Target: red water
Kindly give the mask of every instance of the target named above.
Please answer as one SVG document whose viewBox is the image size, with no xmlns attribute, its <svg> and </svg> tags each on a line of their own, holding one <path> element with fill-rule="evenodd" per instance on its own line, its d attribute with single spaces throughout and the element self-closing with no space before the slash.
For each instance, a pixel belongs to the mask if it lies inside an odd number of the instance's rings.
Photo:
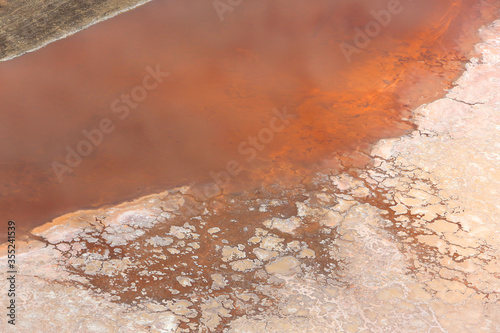
<svg viewBox="0 0 500 333">
<path fill-rule="evenodd" d="M 402 135 L 413 127 L 408 118 L 413 107 L 441 96 L 462 69 L 464 59 L 474 40 L 473 33 L 480 23 L 493 19 L 499 7 L 494 1 L 467 0 L 377 1 L 370 0 L 305 2 L 297 0 L 245 1 L 222 14 L 222 22 L 211 1 L 157 1 L 102 23 L 30 54 L 0 64 L 0 220 L 15 219 L 22 232 L 62 214 L 79 209 L 109 204 L 183 184 L 228 183 L 239 190 L 251 183 L 286 181 L 292 175 L 301 177 L 317 170 L 369 163 L 364 153 L 377 139 Z M 372 12 L 389 11 L 395 12 L 377 30 Z M 354 42 L 357 27 L 363 31 L 370 26 L 371 37 Z M 68 149 L 86 153 L 79 162 L 68 156 Z M 293 115 L 284 122 L 273 117 L 284 110 Z M 136 102 L 119 101 L 123 94 L 135 94 Z M 156 80 L 146 76 L 153 70 L 165 73 Z M 201 186 L 201 193 L 210 196 L 214 187 Z M 91 144 L 82 131 L 92 132 L 96 144 Z M 151 89 L 141 96 L 145 83 Z"/>
</svg>

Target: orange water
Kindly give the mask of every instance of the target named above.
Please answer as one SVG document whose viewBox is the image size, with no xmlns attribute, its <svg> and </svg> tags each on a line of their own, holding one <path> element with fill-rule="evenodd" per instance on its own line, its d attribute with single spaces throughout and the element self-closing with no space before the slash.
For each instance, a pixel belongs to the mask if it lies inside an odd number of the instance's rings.
<svg viewBox="0 0 500 333">
<path fill-rule="evenodd" d="M 223 187 L 227 191 L 303 177 L 319 170 L 344 168 L 370 163 L 365 153 L 377 139 L 402 135 L 414 127 L 409 120 L 411 108 L 442 95 L 459 73 L 474 40 L 474 32 L 479 24 L 494 18 L 499 6 L 494 2 L 470 0 L 375 1 L 371 0 L 337 1 L 262 0 L 244 1 L 219 16 L 212 1 L 156 1 L 88 29 L 30 54 L 0 64 L 0 219 L 13 219 L 24 232 L 61 214 L 79 209 L 110 204 L 177 185 L 197 183 L 202 196 L 209 197 Z M 157 80 L 148 77 L 145 84 L 158 86 L 128 106 L 119 98 L 134 91 L 139 96 L 149 68 L 170 73 Z M 67 149 L 86 148 L 87 155 L 70 171 L 60 167 L 66 164 Z M 88 140 L 82 131 L 94 131 L 104 119 L 109 129 L 97 145 L 82 142 Z M 390 8 L 395 12 L 377 29 L 372 11 L 379 13 Z M 355 40 L 358 29 L 364 31 L 369 26 L 372 37 Z M 284 122 L 272 117 L 286 109 L 292 116 Z"/>
</svg>

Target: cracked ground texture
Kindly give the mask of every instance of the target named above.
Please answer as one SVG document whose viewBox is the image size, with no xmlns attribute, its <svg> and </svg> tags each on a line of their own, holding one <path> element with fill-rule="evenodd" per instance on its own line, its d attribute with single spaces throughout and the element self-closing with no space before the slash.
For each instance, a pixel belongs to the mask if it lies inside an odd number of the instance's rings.
<svg viewBox="0 0 500 333">
<path fill-rule="evenodd" d="M 105 209 L 68 214 L 34 230 L 35 239 L 18 243 L 18 272 L 17 323 L 15 329 L 2 323 L 1 332 L 210 332 L 500 332 L 500 269 L 498 187 L 498 128 L 500 101 L 500 20 L 481 31 L 482 42 L 476 46 L 477 56 L 470 61 L 466 71 L 444 98 L 417 108 L 413 119 L 419 128 L 403 138 L 382 140 L 372 150 L 373 165 L 362 169 L 348 169 L 341 173 L 323 173 L 289 187 L 274 185 L 251 192 L 221 196 L 204 201 L 197 200 L 190 187 L 178 188 Z M 5 258 L 1 257 L 0 289 L 7 290 Z M 7 296 L 2 292 L 2 305 Z"/>
</svg>

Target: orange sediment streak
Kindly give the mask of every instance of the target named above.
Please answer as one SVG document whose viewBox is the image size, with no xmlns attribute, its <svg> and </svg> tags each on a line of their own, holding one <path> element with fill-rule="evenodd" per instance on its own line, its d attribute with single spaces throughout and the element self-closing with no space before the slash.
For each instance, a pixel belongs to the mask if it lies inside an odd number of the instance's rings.
<svg viewBox="0 0 500 333">
<path fill-rule="evenodd" d="M 339 46 L 343 41 L 354 45 L 355 31 L 375 19 L 369 12 L 387 9 L 387 1 L 273 1 L 242 2 L 221 22 L 210 1 L 179 2 L 154 2 L 50 45 L 38 51 L 0 65 L 0 213 L 7 219 L 14 219 L 27 230 L 60 214 L 78 209 L 113 203 L 174 186 L 193 183 L 202 184 L 214 182 L 212 175 L 227 171 L 228 161 L 237 161 L 243 171 L 231 180 L 232 189 L 245 190 L 247 186 L 284 181 L 292 176 L 302 178 L 316 171 L 332 171 L 368 163 L 367 153 L 371 144 L 382 138 L 403 135 L 413 128 L 410 111 L 418 105 L 440 97 L 461 71 L 467 50 L 475 41 L 472 33 L 481 22 L 493 19 L 482 14 L 480 5 L 498 10 L 498 3 L 473 0 L 401 2 L 404 9 L 365 46 L 353 54 L 349 64 Z M 51 165 L 55 160 L 64 164 L 67 146 L 75 148 L 84 138 L 81 131 L 95 129 L 103 118 L 111 118 L 115 127 L 92 152 L 59 183 Z M 112 102 L 142 83 L 146 66 L 157 66 L 171 74 L 122 120 L 111 109 Z M 275 110 L 285 108 L 295 116 L 284 129 L 255 151 L 255 158 L 238 152 L 238 147 L 270 126 Z"/>
</svg>

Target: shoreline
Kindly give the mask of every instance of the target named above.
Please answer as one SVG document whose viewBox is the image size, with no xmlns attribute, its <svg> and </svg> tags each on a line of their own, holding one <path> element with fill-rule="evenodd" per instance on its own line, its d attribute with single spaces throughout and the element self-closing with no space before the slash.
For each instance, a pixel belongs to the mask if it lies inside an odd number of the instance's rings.
<svg viewBox="0 0 500 333">
<path fill-rule="evenodd" d="M 373 50 L 393 49 L 389 57 L 380 51 L 376 57 L 369 59 L 360 54 L 358 65 L 345 70 L 347 90 L 335 88 L 344 78 L 333 79 L 338 72 L 320 74 L 314 69 L 304 89 L 284 89 L 277 101 L 273 101 L 273 88 L 263 86 L 248 73 L 237 74 L 234 78 L 244 77 L 256 97 L 250 101 L 245 98 L 225 99 L 226 88 L 232 91 L 230 78 L 211 93 L 210 82 L 191 78 L 188 69 L 184 80 L 196 80 L 201 86 L 187 85 L 174 94 L 174 86 L 166 85 L 160 90 L 137 113 L 141 115 L 118 126 L 120 120 L 112 110 L 104 110 L 107 102 L 118 101 L 100 92 L 109 90 L 122 91 L 120 83 L 111 89 L 99 86 L 104 82 L 112 82 L 131 66 L 117 66 L 114 72 L 102 78 L 97 70 L 92 77 L 81 76 L 82 85 L 70 86 L 56 84 L 67 77 L 80 82 L 78 71 L 92 73 L 92 64 L 114 68 L 116 52 L 128 55 L 126 35 L 144 33 L 163 41 L 171 34 L 174 42 L 185 32 L 169 32 L 156 34 L 153 28 L 141 30 L 140 18 L 153 20 L 162 26 L 175 18 L 175 9 L 157 2 L 139 9 L 135 13 L 117 18 L 79 35 L 62 41 L 18 61 L 14 69 L 23 69 L 22 73 L 13 72 L 13 77 L 24 83 L 28 103 L 47 109 L 44 121 L 16 125 L 20 128 L 3 134 L 8 138 L 2 148 L 9 162 L 3 170 L 4 179 L 9 180 L 0 207 L 7 217 L 18 219 L 19 231 L 25 231 L 66 213 L 116 204 L 180 185 L 179 179 L 200 180 L 214 178 L 216 182 L 225 182 L 228 174 L 227 162 L 237 161 L 233 173 L 244 171 L 232 184 L 257 175 L 258 181 L 265 178 L 270 185 L 284 174 L 306 174 L 329 155 L 335 156 L 320 167 L 346 166 L 346 162 L 359 166 L 365 161 L 369 146 L 381 138 L 403 135 L 413 127 L 407 119 L 413 106 L 434 98 L 447 87 L 462 68 L 463 54 L 473 40 L 466 32 L 460 39 L 458 48 L 427 47 L 427 42 L 442 34 L 442 22 L 449 19 L 448 11 L 438 14 L 444 18 L 428 29 L 423 25 L 409 46 L 389 32 L 371 43 Z M 304 59 L 276 70 L 293 81 L 300 78 L 313 58 L 334 54 L 336 48 L 325 44 L 330 30 L 338 25 L 341 32 L 343 24 L 322 25 L 321 38 L 313 43 L 313 49 L 301 48 Z M 468 29 L 489 17 L 482 6 L 473 6 L 477 0 L 466 0 L 462 8 L 464 12 L 440 43 L 454 45 L 454 37 L 462 25 Z M 278 108 L 287 106 L 300 117 L 300 121 L 294 122 L 278 136 L 261 127 L 260 121 L 268 117 L 272 107 L 263 107 L 269 103 Z M 94 56 L 76 67 L 66 62 L 64 55 L 72 52 L 74 46 L 90 50 L 99 49 L 99 43 L 91 41 L 102 35 L 108 46 Z M 98 149 L 88 139 L 88 134 L 98 135 L 93 142 L 100 142 L 96 123 L 86 121 L 92 117 L 98 117 L 117 125 L 114 134 Z M 63 91 L 71 97 L 79 89 L 90 89 L 95 98 L 65 98 L 66 103 L 59 103 L 57 95 L 37 100 L 39 87 L 47 85 L 53 91 Z M 155 41 L 142 51 L 149 61 L 169 53 L 161 47 L 153 56 Z M 30 108 L 22 107 L 17 116 L 5 115 L 6 124 L 22 118 L 32 119 Z M 212 5 L 193 10 L 181 5 L 196 17 L 209 17 Z M 75 147 L 90 147 L 88 160 L 72 157 Z M 179 96 L 199 91 L 210 97 L 190 101 Z M 15 90 L 4 90 L 4 104 L 15 104 Z M 210 24 L 222 38 L 229 29 L 216 21 Z M 161 107 L 189 103 L 185 110 L 177 116 L 175 107 L 164 111 Z M 196 112 L 197 109 L 226 109 L 212 120 L 209 112 Z M 196 58 L 202 67 L 212 67 L 202 52 Z M 57 183 L 59 172 L 75 172 L 62 183 Z M 300 31 L 294 20 L 282 20 L 290 29 Z M 182 62 L 162 65 L 162 71 L 170 67 L 186 68 Z M 249 147 L 248 139 L 256 134 L 260 145 Z M 60 166 L 65 160 L 70 169 L 50 169 L 49 164 Z M 6 142 L 17 142 L 26 149 L 9 148 Z M 253 16 L 251 8 L 237 17 L 249 19 Z M 188 40 L 177 50 L 191 50 L 192 42 Z M 330 79 L 334 80 L 318 91 L 313 87 Z M 32 151 L 31 136 L 43 150 Z M 134 74 L 129 84 L 139 84 L 139 74 Z M 66 110 L 77 108 L 74 116 L 66 117 Z M 234 17 L 235 28 L 246 26 Z M 253 111 L 248 122 L 245 110 L 251 107 Z M 296 45 L 309 44 L 304 35 Z M 247 87 L 240 86 L 236 95 L 244 93 Z M 146 149 L 138 148 L 147 141 L 152 145 Z M 31 74 L 46 69 L 38 78 Z M 65 68 L 74 70 L 61 77 Z M 199 25 L 179 24 L 192 29 Z M 142 64 L 134 69 L 143 72 Z M 350 37 L 347 23 L 345 36 Z M 467 11 L 471 19 L 463 19 Z M 262 171 L 269 164 L 271 171 Z M 177 74 L 179 79 L 184 76 L 182 71 Z M 352 150 L 363 151 L 353 155 Z M 35 129 L 28 134 L 31 125 Z M 345 7 L 338 3 L 339 10 Z"/>
<path fill-rule="evenodd" d="M 379 331 L 417 331 L 490 332 L 500 329 L 499 304 L 500 240 L 495 181 L 498 172 L 494 146 L 500 101 L 500 19 L 480 29 L 481 42 L 474 47 L 481 56 L 471 59 L 464 72 L 443 98 L 419 107 L 413 112 L 418 129 L 403 137 L 381 140 L 371 149 L 376 167 L 352 173 L 319 175 L 314 182 L 283 188 L 270 186 L 265 193 L 247 193 L 240 197 L 217 198 L 209 202 L 196 202 L 186 186 L 147 196 L 103 210 L 81 211 L 66 215 L 33 230 L 39 239 L 22 245 L 19 257 L 19 279 L 25 287 L 19 297 L 19 313 L 29 313 L 33 321 L 19 318 L 19 326 L 27 332 L 35 325 L 48 329 L 55 326 L 70 332 L 80 327 L 92 327 L 92 332 L 111 331 L 118 327 L 131 331 L 187 332 L 203 328 L 210 331 L 241 332 L 290 332 L 314 328 L 323 332 L 368 330 Z M 43 310 L 61 303 L 73 306 L 62 318 Z M 0 265 L 3 273 L 6 258 L 2 255 Z"/>
<path fill-rule="evenodd" d="M 96 1 L 90 0 L 83 4 L 73 3 L 67 0 L 53 0 L 49 2 L 13 1 L 8 0 L 0 2 L 0 18 L 9 17 L 9 29 L 0 29 L 0 45 L 6 50 L 4 54 L 0 54 L 0 62 L 11 60 L 44 47 L 49 44 L 72 35 L 89 27 L 152 1 L 150 0 L 114 0 Z M 94 1 L 95 4 L 87 4 Z"/>
</svg>

